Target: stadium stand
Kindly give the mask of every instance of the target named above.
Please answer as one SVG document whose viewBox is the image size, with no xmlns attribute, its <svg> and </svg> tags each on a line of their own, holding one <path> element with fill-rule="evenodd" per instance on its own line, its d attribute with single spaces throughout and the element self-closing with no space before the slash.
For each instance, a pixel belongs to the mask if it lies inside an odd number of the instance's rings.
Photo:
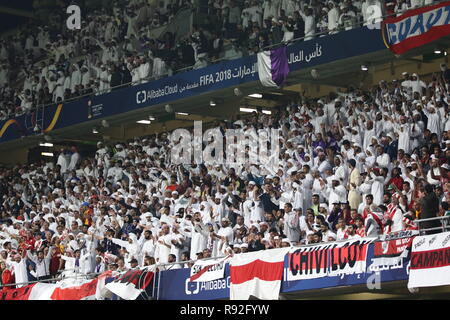
<svg viewBox="0 0 450 320">
<path fill-rule="evenodd" d="M 237 121 L 222 121 L 211 128 L 223 133 L 227 129 L 254 134 L 267 127 L 278 132 L 280 153 L 278 166 L 227 164 L 177 164 L 171 156 L 176 144 L 173 130 L 125 141 L 98 141 L 95 153 L 82 156 L 76 145 L 59 150 L 56 161 L 0 167 L 0 270 L 2 285 L 18 286 L 59 277 L 99 274 L 109 270 L 117 272 L 152 266 L 154 271 L 189 268 L 198 260 L 273 249 L 383 236 L 402 231 L 418 230 L 415 220 L 449 216 L 450 128 L 449 94 L 450 70 L 443 62 L 438 69 L 422 78 L 418 73 L 403 72 L 403 77 L 388 82 L 383 80 L 371 88 L 352 87 L 317 98 L 288 103 L 268 114 L 257 111 Z M 210 1 L 199 9 L 186 0 L 161 2 L 155 5 L 137 1 L 115 1 L 106 9 L 93 10 L 84 20 L 81 32 L 60 32 L 65 21 L 51 10 L 49 23 L 27 23 L 18 33 L 0 41 L 0 120 L 7 120 L 32 111 L 37 107 L 76 99 L 81 96 L 106 94 L 121 87 L 141 84 L 192 69 L 196 70 L 216 62 L 256 54 L 265 48 L 332 35 L 367 24 L 366 7 L 378 3 L 370 1 Z M 193 24 L 191 33 L 181 36 L 170 31 L 154 39 L 151 31 L 177 23 L 177 17 L 197 10 L 209 16 L 202 24 Z M 390 16 L 399 15 L 412 8 L 430 5 L 431 1 L 395 1 L 382 4 Z M 435 220 L 421 226 L 426 229 L 441 227 Z"/>
<path fill-rule="evenodd" d="M 152 30 L 171 23 L 178 24 L 177 13 L 184 10 L 192 10 L 190 1 L 181 1 L 177 3 L 161 2 L 156 6 L 143 1 L 112 1 L 112 5 L 100 9 L 86 8 L 89 13 L 83 23 L 81 31 L 76 33 L 65 28 L 64 11 L 59 6 L 45 15 L 51 19 L 41 23 L 33 21 L 25 25 L 16 33 L 0 41 L 0 121 L 28 112 L 38 106 L 70 100 L 83 95 L 105 93 L 111 89 L 145 82 L 193 68 L 197 69 L 222 59 L 234 59 L 283 42 L 310 40 L 317 36 L 324 36 L 367 24 L 367 6 L 372 5 L 382 6 L 379 2 L 370 0 L 362 1 L 345 1 L 339 4 L 332 1 L 320 1 L 313 3 L 290 1 L 246 1 L 240 4 L 235 1 L 210 1 L 205 8 L 209 17 L 202 24 L 194 25 L 191 34 L 184 35 L 183 31 L 163 33 L 161 37 L 152 37 Z M 429 4 L 413 1 L 409 4 L 403 1 L 385 3 L 388 15 L 398 15 L 409 9 Z"/>
</svg>

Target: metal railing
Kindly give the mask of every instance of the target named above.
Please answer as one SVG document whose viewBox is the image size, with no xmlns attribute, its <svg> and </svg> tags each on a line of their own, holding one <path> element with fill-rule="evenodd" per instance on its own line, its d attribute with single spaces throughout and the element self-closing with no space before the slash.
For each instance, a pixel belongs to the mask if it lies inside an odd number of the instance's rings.
<svg viewBox="0 0 450 320">
<path fill-rule="evenodd" d="M 93 278 L 102 274 L 103 273 L 89 273 L 85 274 L 78 271 L 78 269 L 65 269 L 63 270 L 59 270 L 58 273 L 60 274 L 59 276 L 47 279 L 43 279 L 32 281 L 24 282 L 9 284 L 1 284 L 0 286 L 0 290 L 5 287 L 25 286 L 37 283 L 57 282 L 69 279 L 73 279 L 77 280 Z M 65 276 L 61 274 L 67 271 L 75 271 L 73 275 L 69 276 Z"/>
<path fill-rule="evenodd" d="M 419 227 L 419 231 L 421 235 L 426 234 L 431 231 L 441 231 L 443 232 L 450 231 L 450 225 L 449 220 L 450 222 L 450 216 L 439 216 L 441 217 L 436 217 L 424 219 L 414 220 L 414 223 Z M 421 223 L 428 222 L 432 222 L 434 221 L 441 222 L 441 227 L 421 228 L 420 225 Z"/>
</svg>

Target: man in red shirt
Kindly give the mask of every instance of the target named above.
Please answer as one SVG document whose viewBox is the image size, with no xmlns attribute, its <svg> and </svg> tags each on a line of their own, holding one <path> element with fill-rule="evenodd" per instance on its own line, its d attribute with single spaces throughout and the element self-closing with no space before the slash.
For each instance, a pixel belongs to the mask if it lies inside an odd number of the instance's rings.
<svg viewBox="0 0 450 320">
<path fill-rule="evenodd" d="M 167 186 L 166 190 L 175 191 L 179 188 L 179 185 L 177 183 L 177 177 L 176 175 L 172 175 L 170 179 L 169 185 Z"/>
<path fill-rule="evenodd" d="M 2 261 L 1 263 L 0 261 L 0 272 L 1 278 L 0 280 L 2 285 L 6 285 L 15 283 L 15 278 L 10 269 L 7 268 L 6 263 Z M 15 288 L 15 286 L 6 286 L 2 288 L 2 292 L 3 291 L 9 290 Z"/>
<path fill-rule="evenodd" d="M 371 209 L 370 208 L 373 202 L 374 197 L 373 196 L 372 194 L 368 194 L 367 196 L 366 194 L 365 201 L 366 201 L 365 206 L 361 203 L 358 211 L 360 212 L 358 213 L 362 213 L 362 216 L 364 220 L 366 219 L 368 214 L 371 213 Z M 362 212 L 360 211 L 361 206 L 363 206 L 363 208 Z"/>
<path fill-rule="evenodd" d="M 397 168 L 394 168 L 392 171 L 392 176 L 388 183 L 388 187 L 392 185 L 396 191 L 402 191 L 403 187 L 403 183 L 404 181 L 402 177 L 401 179 L 401 169 Z"/>
<path fill-rule="evenodd" d="M 366 236 L 365 231 L 364 221 L 362 217 L 360 216 L 359 216 L 355 218 L 355 225 L 357 226 L 356 233 L 357 234 L 362 237 L 362 238 Z"/>
</svg>

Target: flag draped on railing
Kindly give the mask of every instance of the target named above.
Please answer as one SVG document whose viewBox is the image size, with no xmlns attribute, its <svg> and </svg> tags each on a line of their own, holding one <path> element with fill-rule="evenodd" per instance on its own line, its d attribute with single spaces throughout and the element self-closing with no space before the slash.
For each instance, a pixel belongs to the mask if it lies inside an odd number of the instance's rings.
<svg viewBox="0 0 450 320">
<path fill-rule="evenodd" d="M 0 300 L 93 300 L 101 298 L 99 295 L 100 290 L 105 287 L 104 286 L 106 278 L 112 277 L 112 271 L 107 271 L 96 278 L 92 280 L 82 280 L 68 281 L 68 279 L 53 284 L 49 283 L 37 283 L 19 288 L 12 288 L 4 287 L 0 293 Z"/>
<path fill-rule="evenodd" d="M 289 251 L 289 248 L 276 249 L 260 251 L 250 254 L 234 255 L 230 263 L 230 277 L 231 281 L 230 292 L 230 300 L 248 300 L 250 296 L 265 300 L 276 300 L 279 296 L 283 274 L 283 270 L 284 258 Z"/>
<path fill-rule="evenodd" d="M 258 53 L 258 71 L 260 80 L 263 86 L 268 87 L 278 87 L 282 86 L 285 82 L 290 71 L 289 68 L 287 54 L 286 50 L 286 46 L 282 46 L 282 47 L 268 51 L 265 51 Z"/>
</svg>

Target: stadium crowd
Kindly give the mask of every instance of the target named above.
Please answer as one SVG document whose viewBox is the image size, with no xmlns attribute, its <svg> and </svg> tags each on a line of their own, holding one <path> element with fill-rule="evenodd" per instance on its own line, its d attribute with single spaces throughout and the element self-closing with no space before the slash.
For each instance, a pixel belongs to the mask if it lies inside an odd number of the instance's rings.
<svg viewBox="0 0 450 320">
<path fill-rule="evenodd" d="M 321 99 L 301 99 L 271 114 L 254 113 L 247 118 L 218 123 L 217 128 L 251 130 L 269 127 L 280 130 L 280 166 L 269 172 L 267 167 L 254 164 L 205 166 L 192 164 L 173 165 L 170 151 L 178 141 L 172 141 L 171 131 L 126 142 L 109 145 L 99 142 L 95 156 L 82 158 L 75 147 L 61 151 L 56 162 L 45 162 L 0 169 L 0 267 L 2 284 L 19 283 L 56 276 L 60 272 L 67 276 L 102 272 L 107 269 L 122 271 L 141 266 L 179 262 L 168 266 L 158 266 L 159 270 L 187 267 L 192 264 L 191 260 L 290 246 L 376 236 L 393 232 L 418 229 L 414 220 L 449 215 L 450 129 L 449 90 L 450 72 L 444 63 L 426 84 L 417 74 L 403 73 L 404 78 L 390 82 L 383 81 L 368 91 L 350 88 L 344 92 L 333 92 Z M 434 222 L 426 222 L 421 227 L 427 228 L 440 226 Z"/>
<path fill-rule="evenodd" d="M 108 92 L 112 88 L 145 82 L 191 68 L 198 69 L 220 59 L 235 59 L 247 54 L 255 54 L 263 47 L 302 38 L 306 41 L 316 37 L 351 29 L 368 21 L 369 17 L 382 15 L 381 11 L 373 10 L 373 6 L 383 7 L 385 14 L 400 14 L 409 9 L 434 3 L 430 0 L 389 0 L 384 3 L 377 0 L 352 0 L 338 1 L 254 0 L 250 1 L 222 0 L 209 1 L 194 8 L 189 0 L 155 2 L 151 5 L 145 0 L 115 0 L 100 8 L 88 8 L 89 1 L 64 1 L 62 7 L 52 11 L 42 23 L 37 20 L 30 21 L 15 34 L 0 40 L 0 121 L 18 116 L 40 106 L 74 99 L 80 96 Z M 191 34 L 180 36 L 185 28 L 178 28 L 178 32 L 165 32 L 158 38 L 152 37 L 151 30 L 172 23 L 180 9 L 197 8 L 206 18 L 193 26 Z M 67 18 L 64 8 L 70 4 L 80 4 L 83 15 L 81 30 L 71 31 L 65 27 Z"/>
</svg>

